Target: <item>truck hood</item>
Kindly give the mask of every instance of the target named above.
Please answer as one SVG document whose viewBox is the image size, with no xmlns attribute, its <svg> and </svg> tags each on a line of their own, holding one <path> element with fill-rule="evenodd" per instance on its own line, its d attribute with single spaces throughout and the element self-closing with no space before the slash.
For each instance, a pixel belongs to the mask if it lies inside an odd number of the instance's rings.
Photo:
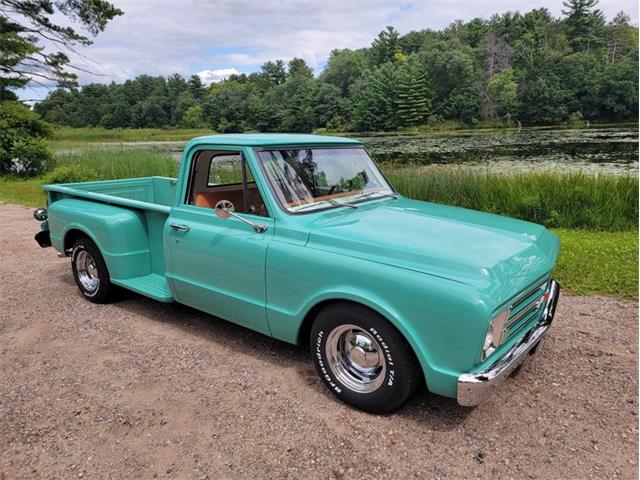
<svg viewBox="0 0 640 480">
<path fill-rule="evenodd" d="M 559 239 L 541 225 L 477 211 L 406 199 L 402 197 L 396 200 L 388 199 L 359 204 L 359 209 L 334 209 L 320 216 L 312 223 L 307 246 L 420 272 L 475 286 L 505 300 L 550 272 L 556 261 L 559 248 Z"/>
</svg>

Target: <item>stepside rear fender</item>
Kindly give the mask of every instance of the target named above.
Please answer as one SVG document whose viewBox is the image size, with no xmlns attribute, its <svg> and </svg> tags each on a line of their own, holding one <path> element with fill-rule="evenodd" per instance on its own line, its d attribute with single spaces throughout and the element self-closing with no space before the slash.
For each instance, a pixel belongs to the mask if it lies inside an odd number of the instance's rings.
<svg viewBox="0 0 640 480">
<path fill-rule="evenodd" d="M 124 279 L 151 274 L 151 257 L 149 240 L 144 211 L 79 199 L 68 198 L 55 201 L 49 205 L 48 216 L 52 244 L 58 252 L 68 252 L 79 234 L 85 234 L 95 242 L 104 257 L 111 277 L 117 279 Z"/>
</svg>

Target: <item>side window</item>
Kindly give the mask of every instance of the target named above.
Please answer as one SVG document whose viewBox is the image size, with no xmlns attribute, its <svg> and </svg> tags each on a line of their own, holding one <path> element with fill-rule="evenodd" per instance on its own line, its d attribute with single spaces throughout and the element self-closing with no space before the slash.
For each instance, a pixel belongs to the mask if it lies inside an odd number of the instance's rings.
<svg viewBox="0 0 640 480">
<path fill-rule="evenodd" d="M 212 156 L 209 166 L 208 187 L 235 184 L 240 184 L 243 182 L 242 167 L 242 157 L 240 153 L 225 153 Z"/>
<path fill-rule="evenodd" d="M 190 188 L 186 203 L 190 205 L 207 208 L 214 208 L 217 203 L 224 200 L 232 203 L 236 212 L 264 216 L 268 216 L 268 212 L 249 168 L 244 162 L 241 152 L 223 151 L 202 151 L 193 159 Z M 244 174 L 246 174 L 246 186 L 244 182 Z"/>
</svg>

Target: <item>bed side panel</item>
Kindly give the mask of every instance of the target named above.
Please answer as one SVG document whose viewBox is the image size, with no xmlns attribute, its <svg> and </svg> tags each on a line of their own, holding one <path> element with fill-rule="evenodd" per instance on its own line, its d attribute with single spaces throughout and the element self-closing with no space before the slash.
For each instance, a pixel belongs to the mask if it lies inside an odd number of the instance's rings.
<svg viewBox="0 0 640 480">
<path fill-rule="evenodd" d="M 65 248 L 65 238 L 71 230 L 80 230 L 90 237 L 97 245 L 102 253 L 112 278 L 124 279 L 152 274 L 152 258 L 146 220 L 144 211 L 73 198 L 63 198 L 49 205 L 48 214 L 49 225 L 53 246 L 61 253 Z M 157 268 L 165 268 L 157 259 L 154 263 Z M 159 223 L 162 219 L 156 218 L 153 223 Z"/>
</svg>

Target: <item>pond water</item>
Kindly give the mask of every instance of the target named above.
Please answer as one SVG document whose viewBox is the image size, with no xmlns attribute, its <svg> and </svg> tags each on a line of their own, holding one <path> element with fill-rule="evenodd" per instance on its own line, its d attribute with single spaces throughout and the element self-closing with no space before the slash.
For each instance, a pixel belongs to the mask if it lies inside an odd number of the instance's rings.
<svg viewBox="0 0 640 480">
<path fill-rule="evenodd" d="M 465 165 L 465 167 L 501 172 L 556 170 L 560 171 L 577 170 L 589 173 L 631 174 L 638 175 L 638 126 L 624 127 L 617 126 L 608 128 L 568 129 L 472 130 L 468 131 L 436 132 L 425 134 L 374 134 L 353 136 L 363 142 L 376 162 L 396 162 L 400 164 L 440 165 L 445 164 Z M 185 142 L 129 142 L 125 143 L 108 143 L 99 145 L 109 148 L 113 146 L 167 151 L 179 161 Z"/>
<path fill-rule="evenodd" d="M 366 146 L 373 158 L 379 162 L 393 161 L 403 163 L 432 164 L 462 164 L 503 171 L 566 169 L 609 173 L 638 174 L 638 127 L 633 127 L 550 130 L 529 129 L 496 131 L 470 131 L 408 135 L 371 135 L 358 137 Z"/>
</svg>

